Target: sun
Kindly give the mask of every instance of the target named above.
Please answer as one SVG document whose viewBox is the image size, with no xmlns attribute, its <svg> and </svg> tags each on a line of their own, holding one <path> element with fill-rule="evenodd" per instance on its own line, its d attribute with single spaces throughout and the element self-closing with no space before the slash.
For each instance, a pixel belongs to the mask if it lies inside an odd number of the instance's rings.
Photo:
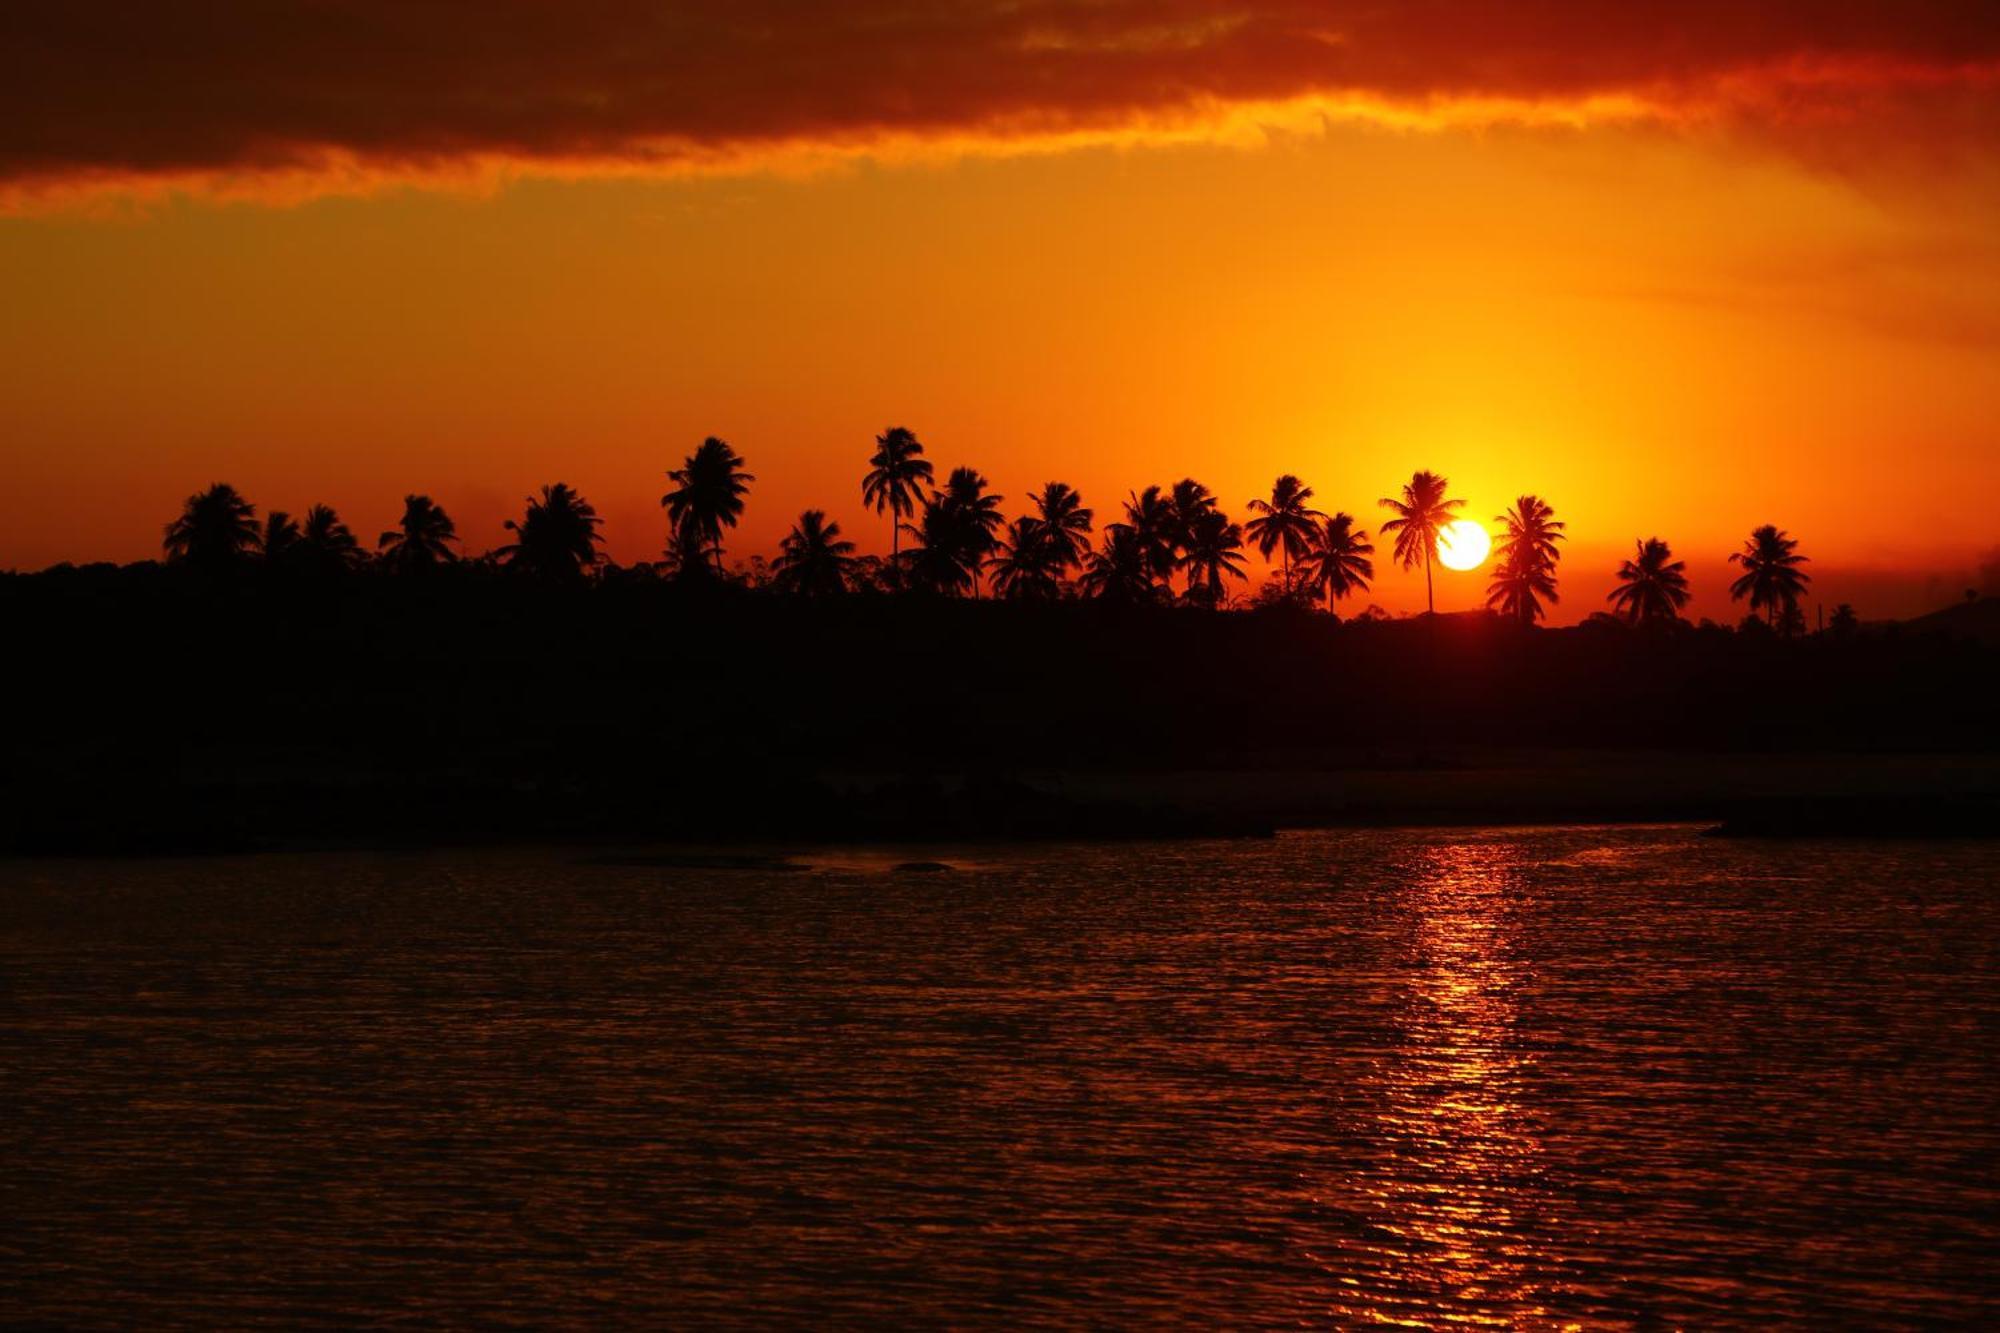
<svg viewBox="0 0 2000 1333">
<path fill-rule="evenodd" d="M 1456 519 L 1440 530 L 1437 539 L 1437 559 L 1447 568 L 1458 571 L 1476 570 L 1487 558 L 1490 548 L 1490 540 L 1487 532 L 1478 521 L 1470 519 Z"/>
</svg>

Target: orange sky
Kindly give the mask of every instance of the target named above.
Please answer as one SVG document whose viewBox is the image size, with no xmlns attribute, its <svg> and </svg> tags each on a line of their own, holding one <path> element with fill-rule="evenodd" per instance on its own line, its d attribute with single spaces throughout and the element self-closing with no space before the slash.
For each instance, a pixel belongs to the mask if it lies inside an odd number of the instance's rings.
<svg viewBox="0 0 2000 1333">
<path fill-rule="evenodd" d="M 886 523 L 860 508 L 859 477 L 875 431 L 908 424 L 940 467 L 973 463 L 1012 498 L 1052 477 L 1072 481 L 1103 516 L 1132 487 L 1197 475 L 1236 512 L 1284 469 L 1375 528 L 1376 502 L 1418 466 L 1443 471 L 1482 519 L 1525 490 L 1545 495 L 1571 526 L 1559 622 L 1596 610 L 1633 538 L 1659 534 L 1691 562 L 1699 614 L 1727 615 L 1722 558 L 1754 523 L 1779 522 L 1814 559 L 1815 598 L 1879 617 L 1955 599 L 1997 543 L 1981 511 L 2000 488 L 2000 187 L 1989 52 L 1953 29 L 1923 36 L 1949 96 L 1920 79 L 1814 82 L 1778 116 L 1742 90 L 1741 62 L 1704 73 L 1699 116 L 1684 73 L 1541 91 L 1527 75 L 1415 100 L 1383 75 L 1379 90 L 1223 84 L 1194 104 L 965 119 L 949 104 L 908 124 L 722 132 L 698 171 L 590 141 L 381 157 L 347 128 L 324 130 L 342 165 L 305 153 L 247 164 L 194 126 L 170 162 L 121 151 L 137 132 L 114 122 L 76 149 L 0 139 L 0 292 L 0 441 L 11 484 L 0 492 L 0 566 L 149 557 L 182 496 L 227 479 L 263 508 L 332 502 L 371 538 L 414 489 L 437 495 L 478 551 L 539 483 L 569 480 L 599 505 L 617 559 L 650 559 L 663 541 L 662 473 L 710 432 L 731 440 L 759 478 L 731 555 L 765 554 L 803 506 L 823 506 L 869 549 L 886 547 Z M 1395 611 L 1421 604 L 1422 579 L 1384 569 L 1374 600 Z M 1204 51 L 1200 27 L 1146 29 L 1147 50 Z M 1485 579 L 1446 576 L 1440 605 L 1473 605 Z"/>
</svg>

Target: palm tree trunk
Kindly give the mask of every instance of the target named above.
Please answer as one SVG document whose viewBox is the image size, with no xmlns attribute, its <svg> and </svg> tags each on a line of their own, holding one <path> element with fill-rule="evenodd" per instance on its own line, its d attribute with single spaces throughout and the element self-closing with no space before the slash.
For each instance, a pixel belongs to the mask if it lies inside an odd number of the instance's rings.
<svg viewBox="0 0 2000 1333">
<path fill-rule="evenodd" d="M 1435 610 L 1432 577 L 1432 549 L 1428 545 L 1425 550 L 1425 560 L 1427 603 L 1427 614 L 1434 614 Z M 1431 545 L 1435 544 L 1434 536 Z"/>
</svg>

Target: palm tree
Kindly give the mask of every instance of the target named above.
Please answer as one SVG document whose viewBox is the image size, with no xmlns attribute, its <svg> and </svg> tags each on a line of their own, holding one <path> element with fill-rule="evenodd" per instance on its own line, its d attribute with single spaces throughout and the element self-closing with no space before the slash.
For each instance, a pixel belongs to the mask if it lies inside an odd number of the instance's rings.
<svg viewBox="0 0 2000 1333">
<path fill-rule="evenodd" d="M 419 494 L 406 495 L 404 513 L 397 528 L 382 533 L 377 543 L 381 558 L 391 569 L 407 575 L 422 572 L 457 559 L 448 546 L 458 540 L 453 521 L 430 497 Z"/>
<path fill-rule="evenodd" d="M 522 521 L 507 520 L 503 526 L 516 534 L 516 541 L 500 548 L 497 554 L 503 564 L 541 578 L 564 582 L 576 582 L 598 563 L 601 520 L 591 504 L 565 483 L 542 487 L 540 498 L 529 497 Z"/>
<path fill-rule="evenodd" d="M 1541 598 L 1553 603 L 1559 600 L 1555 580 L 1555 568 L 1561 557 L 1556 543 L 1564 539 L 1565 523 L 1554 518 L 1554 510 L 1536 495 L 1521 495 L 1512 508 L 1494 519 L 1504 532 L 1496 548 L 1498 559 L 1496 574 L 1488 590 L 1487 607 L 1517 619 L 1524 625 L 1531 625 L 1544 614 Z"/>
<path fill-rule="evenodd" d="M 876 438 L 877 449 L 870 459 L 870 470 L 863 478 L 862 494 L 865 505 L 876 512 L 889 511 L 892 527 L 892 562 L 899 556 L 898 538 L 902 517 L 911 514 L 916 506 L 920 485 L 929 483 L 933 475 L 932 464 L 921 457 L 924 448 L 912 431 L 900 426 L 890 428 Z"/>
<path fill-rule="evenodd" d="M 1394 511 L 1396 517 L 1381 524 L 1385 533 L 1395 532 L 1394 556 L 1403 569 L 1408 570 L 1421 563 L 1426 577 L 1427 611 L 1435 612 L 1432 568 L 1439 532 L 1450 520 L 1452 513 L 1463 506 L 1463 500 L 1446 498 L 1448 479 L 1427 470 L 1417 471 L 1404 487 L 1402 499 L 1382 498 L 1379 505 Z"/>
<path fill-rule="evenodd" d="M 1123 523 L 1111 523 L 1104 528 L 1100 549 L 1087 556 L 1079 582 L 1080 589 L 1085 595 L 1101 600 L 1126 604 L 1137 604 L 1154 600 L 1155 582 L 1147 549 L 1135 526 Z"/>
<path fill-rule="evenodd" d="M 1669 544 L 1655 536 L 1636 543 L 1635 558 L 1622 563 L 1617 574 L 1621 584 L 1606 596 L 1619 614 L 1638 627 L 1674 622 L 1691 596 L 1683 562 L 1673 559 Z"/>
<path fill-rule="evenodd" d="M 1375 548 L 1367 539 L 1368 533 L 1354 529 L 1352 516 L 1344 512 L 1338 512 L 1323 521 L 1305 556 L 1302 567 L 1308 586 L 1325 594 L 1331 612 L 1338 600 L 1355 591 L 1366 591 L 1374 574 L 1371 556 Z"/>
<path fill-rule="evenodd" d="M 1148 584 L 1169 579 L 1176 565 L 1176 536 L 1179 526 L 1175 507 L 1158 486 L 1149 486 L 1143 492 L 1131 493 L 1125 505 L 1126 522 L 1142 555 L 1144 571 Z"/>
<path fill-rule="evenodd" d="M 677 582 L 692 584 L 707 584 L 723 579 L 712 549 L 692 525 L 670 525 L 666 544 L 662 552 L 662 570 L 667 577 Z"/>
<path fill-rule="evenodd" d="M 1196 526 L 1204 522 L 1207 514 L 1216 512 L 1216 499 L 1206 486 L 1191 478 L 1184 478 L 1171 487 L 1168 501 L 1172 514 L 1172 536 L 1174 560 L 1177 567 L 1186 568 L 1188 555 Z M 1193 591 L 1193 577 L 1190 573 L 1188 591 Z"/>
<path fill-rule="evenodd" d="M 315 568 L 328 572 L 349 570 L 361 561 L 362 553 L 359 544 L 348 527 L 331 507 L 324 504 L 315 504 L 307 512 L 301 538 L 302 553 Z"/>
<path fill-rule="evenodd" d="M 1059 577 L 1065 572 L 1078 566 L 1089 549 L 1088 538 L 1093 522 L 1093 510 L 1083 506 L 1080 494 L 1067 484 L 1051 480 L 1040 492 L 1030 496 L 1038 512 L 1038 538 L 1048 544 L 1047 561 Z"/>
<path fill-rule="evenodd" d="M 181 515 L 165 528 L 163 546 L 169 560 L 208 570 L 219 570 L 233 565 L 259 549 L 262 540 L 255 518 L 255 508 L 227 483 L 214 483 L 207 490 L 187 497 Z"/>
<path fill-rule="evenodd" d="M 1308 505 L 1314 492 L 1295 475 L 1285 474 L 1275 479 L 1269 500 L 1252 499 L 1247 507 L 1259 516 L 1245 525 L 1244 532 L 1267 562 L 1274 547 L 1281 552 L 1285 584 L 1290 585 L 1292 562 L 1310 549 L 1318 530 L 1315 524 L 1326 516 Z"/>
<path fill-rule="evenodd" d="M 1061 593 L 1062 544 L 1053 538 L 1042 520 L 1032 516 L 1021 516 L 1010 524 L 993 563 L 995 590 L 1008 600 L 1055 600 Z"/>
<path fill-rule="evenodd" d="M 939 496 L 952 525 L 957 529 L 960 546 L 971 572 L 973 594 L 979 595 L 979 571 L 998 544 L 997 533 L 1005 523 L 999 508 L 1004 497 L 989 492 L 987 480 L 971 467 L 958 467 L 953 470 Z"/>
<path fill-rule="evenodd" d="M 823 510 L 810 509 L 803 512 L 792 530 L 780 543 L 780 553 L 773 565 L 773 584 L 781 592 L 812 597 L 845 592 L 856 563 L 854 555 L 855 543 L 842 537 L 839 523 L 827 521 Z"/>
<path fill-rule="evenodd" d="M 1243 580 L 1242 528 L 1213 507 L 1198 511 L 1185 537 L 1186 544 L 1182 562 L 1188 573 L 1188 598 L 1211 607 L 1221 606 L 1226 600 L 1223 578 L 1225 574 Z"/>
<path fill-rule="evenodd" d="M 710 436 L 678 468 L 666 474 L 677 486 L 660 498 L 673 528 L 687 537 L 682 544 L 691 555 L 707 550 L 719 575 L 722 569 L 722 529 L 735 526 L 746 505 L 743 498 L 755 477 L 743 470 L 745 460 L 721 439 Z"/>
<path fill-rule="evenodd" d="M 902 558 L 917 586 L 929 592 L 950 596 L 959 595 L 971 589 L 974 571 L 964 540 L 964 531 L 959 521 L 947 508 L 942 495 L 934 494 L 924 502 L 918 523 L 902 525 L 905 532 L 912 536 L 916 543 L 909 557 Z"/>
<path fill-rule="evenodd" d="M 293 561 L 299 553 L 302 543 L 302 534 L 298 524 L 287 511 L 273 510 L 268 513 L 261 541 L 261 547 L 266 564 L 274 564 Z"/>
<path fill-rule="evenodd" d="M 1781 616 L 1790 617 L 1811 578 L 1798 567 L 1809 559 L 1796 553 L 1797 541 L 1773 525 L 1767 524 L 1755 529 L 1742 550 L 1731 554 L 1730 561 L 1741 565 L 1745 571 L 1730 587 L 1732 600 L 1749 598 L 1752 611 L 1765 610 L 1768 624 L 1774 629 L 1779 628 Z"/>
</svg>

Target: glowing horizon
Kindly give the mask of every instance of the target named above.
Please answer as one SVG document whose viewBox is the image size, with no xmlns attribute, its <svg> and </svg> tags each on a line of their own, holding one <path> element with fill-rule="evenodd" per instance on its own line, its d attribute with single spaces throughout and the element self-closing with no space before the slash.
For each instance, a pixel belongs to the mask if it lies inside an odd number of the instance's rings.
<svg viewBox="0 0 2000 1333">
<path fill-rule="evenodd" d="M 1236 518 L 1284 472 L 1376 535 L 1384 497 L 1421 467 L 1441 472 L 1481 523 L 1532 492 L 1569 524 L 1553 624 L 1601 610 L 1618 562 L 1655 535 L 1689 563 L 1694 615 L 1736 620 L 1724 561 L 1756 524 L 1777 523 L 1812 557 L 1812 601 L 1878 618 L 1928 611 L 1999 578 L 1992 539 L 1962 521 L 1966 500 L 2000 488 L 2000 243 L 1989 224 L 2000 210 L 2000 26 L 1975 5 L 1900 16 L 1850 6 L 1782 6 L 1750 25 L 1720 7 L 1602 18 L 1435 7 L 1417 16 L 1310 3 L 1043 5 L 797 17 L 747 35 L 722 6 L 683 5 L 677 41 L 715 65 L 681 94 L 627 74 L 638 8 L 577 17 L 503 5 L 467 44 L 468 8 L 427 7 L 407 63 L 383 62 L 365 38 L 388 11 L 357 0 L 350 42 L 312 45 L 253 6 L 210 48 L 183 32 L 157 37 L 210 74 L 215 95 L 197 107 L 146 100 L 165 69 L 139 40 L 112 58 L 53 16 L 11 18 L 51 64 L 24 72 L 0 147 L 1 437 L 17 483 L 0 502 L 0 568 L 156 557 L 161 528 L 192 490 L 229 480 L 263 510 L 333 503 L 365 537 L 391 526 L 405 492 L 435 495 L 478 553 L 540 484 L 569 481 L 604 513 L 608 555 L 627 564 L 659 554 L 664 473 L 710 433 L 732 441 L 759 478 L 729 558 L 767 557 L 803 508 L 824 508 L 866 552 L 888 549 L 887 522 L 861 508 L 859 479 L 876 432 L 908 424 L 939 468 L 977 466 L 1014 511 L 1048 479 L 1073 483 L 1103 523 L 1131 490 L 1198 477 Z M 1378 554 L 1376 588 L 1348 605 L 1418 609 L 1424 584 Z M 1474 576 L 1439 574 L 1439 609 L 1481 605 L 1490 563 Z M 317 96 L 261 78 L 279 55 Z M 59 135 L 47 107 L 77 109 Z"/>
</svg>

